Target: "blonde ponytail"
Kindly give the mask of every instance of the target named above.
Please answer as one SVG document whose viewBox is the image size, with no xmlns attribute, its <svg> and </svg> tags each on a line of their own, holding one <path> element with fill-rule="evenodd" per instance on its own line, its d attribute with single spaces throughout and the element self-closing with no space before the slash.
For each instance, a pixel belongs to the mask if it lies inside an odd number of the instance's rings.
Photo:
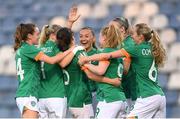
<svg viewBox="0 0 180 119">
<path fill-rule="evenodd" d="M 50 35 L 48 32 L 49 25 L 44 25 L 46 26 L 42 26 L 44 27 L 42 28 L 39 40 L 39 44 L 41 45 L 45 44 L 45 42 L 49 39 L 49 35 Z"/>
<path fill-rule="evenodd" d="M 41 45 L 45 44 L 45 43 L 49 38 L 52 33 L 56 34 L 59 29 L 62 27 L 58 25 L 46 25 L 44 26 L 43 26 L 40 36 L 39 41 L 39 45 Z"/>
<path fill-rule="evenodd" d="M 151 45 L 152 43 L 152 53 L 155 59 L 155 63 L 159 66 L 157 67 L 161 67 L 165 65 L 164 64 L 166 58 L 166 54 L 165 49 L 164 49 L 159 37 L 159 35 L 157 34 L 158 33 L 152 30 L 151 32 L 152 34 Z"/>
<path fill-rule="evenodd" d="M 122 37 L 120 33 L 119 29 L 117 29 L 112 25 L 105 27 L 101 30 L 101 33 L 104 37 L 105 35 L 105 43 L 103 47 L 105 47 L 116 48 L 118 45 L 119 44 L 122 42 Z"/>
</svg>

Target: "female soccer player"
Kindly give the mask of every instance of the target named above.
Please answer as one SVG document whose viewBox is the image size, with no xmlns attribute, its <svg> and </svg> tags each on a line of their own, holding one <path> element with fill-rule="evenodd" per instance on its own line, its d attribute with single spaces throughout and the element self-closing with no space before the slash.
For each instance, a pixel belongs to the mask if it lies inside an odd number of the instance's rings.
<svg viewBox="0 0 180 119">
<path fill-rule="evenodd" d="M 58 63 L 56 64 L 50 64 L 42 62 L 41 63 L 41 67 L 42 77 L 40 81 L 39 98 L 39 112 L 40 118 L 65 118 L 66 112 L 67 101 L 65 91 L 63 79 L 63 73 Z M 56 41 L 56 33 L 61 27 L 57 25 L 45 25 L 42 30 L 41 32 L 40 39 L 40 48 L 46 55 L 50 56 L 54 56 L 60 52 L 57 46 Z"/>
<path fill-rule="evenodd" d="M 42 61 L 46 62 L 50 64 L 54 64 L 60 61 L 61 60 L 68 54 L 72 51 L 72 48 L 63 53 L 58 53 L 56 56 L 50 57 L 46 55 L 39 49 L 33 46 L 37 44 L 38 40 L 39 30 L 34 24 L 29 23 L 27 24 L 21 24 L 17 26 L 16 31 L 14 35 L 15 42 L 14 46 L 14 50 L 16 51 L 15 59 L 16 61 L 17 73 L 19 84 L 16 94 L 16 102 L 19 109 L 23 118 L 27 118 L 29 117 L 33 118 L 37 118 L 38 114 L 37 100 L 38 96 L 38 92 L 40 76 L 40 62 L 37 61 Z"/>
<path fill-rule="evenodd" d="M 67 102 L 66 94 L 64 85 L 63 76 L 63 72 L 61 67 L 64 67 L 69 64 L 72 59 L 74 55 L 73 53 L 69 53 L 67 57 L 62 60 L 59 64 L 53 64 L 53 65 L 42 62 L 41 61 L 42 80 L 40 81 L 39 100 L 39 106 L 40 118 L 65 118 L 66 114 Z M 61 27 L 58 25 L 45 25 L 42 30 L 40 36 L 40 46 L 41 50 L 49 56 L 53 56 L 62 51 L 60 51 L 56 43 L 57 42 L 56 38 L 56 34 L 57 32 Z M 72 6 L 69 12 L 69 13 L 67 21 L 67 26 L 71 28 L 73 23 L 80 17 L 77 14 L 77 10 L 75 6 Z M 73 49 L 77 51 L 77 47 Z"/>
<path fill-rule="evenodd" d="M 124 61 L 123 63 L 126 68 L 124 68 L 124 73 L 122 82 L 123 90 L 125 93 L 127 99 L 126 99 L 128 107 L 127 110 L 127 115 L 133 107 L 135 103 L 135 101 L 137 98 L 137 96 L 136 85 L 133 84 L 136 84 L 135 76 L 135 72 L 134 74 L 132 67 L 133 61 L 131 63 L 131 59 L 126 58 L 124 58 L 123 57 Z M 130 27 L 129 23 L 127 19 L 123 17 L 118 17 L 109 22 L 109 25 L 113 25 L 118 29 L 120 30 L 122 38 L 123 38 L 123 40 L 121 44 L 119 44 L 118 48 L 123 48 L 135 45 L 135 43 L 131 36 L 130 35 Z"/>
<path fill-rule="evenodd" d="M 164 64 L 165 58 L 165 51 L 158 36 L 157 32 L 156 32 L 150 28 L 147 24 L 141 23 L 142 24 L 137 24 L 134 29 L 133 32 L 132 36 L 136 43 L 134 46 L 122 49 L 114 52 L 101 54 L 85 57 L 81 57 L 79 63 L 83 64 L 84 62 L 96 60 L 102 60 L 111 58 L 124 57 L 122 56 L 131 57 L 133 61 L 134 59 L 134 65 L 132 65 L 133 68 L 136 74 L 137 87 L 138 93 L 138 98 L 134 106 L 134 108 L 130 113 L 128 117 L 132 117 L 135 116 L 139 118 L 165 118 L 166 110 L 166 100 L 164 94 L 162 90 L 158 84 L 157 79 L 158 72 L 158 68 Z"/>
<path fill-rule="evenodd" d="M 99 102 L 97 106 L 96 114 L 97 118 L 114 118 L 118 116 L 118 113 L 125 114 L 122 112 L 125 112 L 125 104 L 124 102 L 126 98 L 121 86 L 120 87 L 116 87 L 108 84 L 106 83 L 98 83 L 98 85 L 97 98 Z M 104 61 L 99 61 L 99 64 L 97 65 L 87 64 L 83 65 L 88 68 L 91 71 L 99 75 L 102 75 L 111 78 L 115 78 L 117 77 L 122 78 L 123 68 L 122 59 L 110 59 L 112 60 Z M 111 26 L 103 28 L 101 31 L 100 36 L 100 41 L 101 48 L 103 48 L 101 52 L 106 53 L 111 52 L 117 50 L 117 48 L 116 48 L 119 43 L 119 38 L 121 38 L 120 33 L 112 24 Z"/>
<path fill-rule="evenodd" d="M 81 28 L 81 29 L 79 33 L 80 43 L 83 47 L 84 46 L 85 49 L 88 56 L 90 56 L 94 54 L 97 54 L 98 53 L 98 49 L 96 47 L 95 43 L 96 39 L 95 34 L 92 28 L 90 27 L 85 27 Z M 87 80 L 89 81 L 90 89 L 91 93 L 92 91 L 92 102 L 94 113 L 95 113 L 96 108 L 97 104 L 96 95 L 97 86 L 95 81 L 91 80 Z M 99 63 L 97 62 L 93 62 L 91 63 L 95 65 Z"/>
</svg>

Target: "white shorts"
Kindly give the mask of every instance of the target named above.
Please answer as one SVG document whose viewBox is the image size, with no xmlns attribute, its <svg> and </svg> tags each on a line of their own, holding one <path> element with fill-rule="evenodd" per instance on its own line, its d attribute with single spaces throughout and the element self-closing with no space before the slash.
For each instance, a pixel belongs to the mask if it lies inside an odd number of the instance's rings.
<svg viewBox="0 0 180 119">
<path fill-rule="evenodd" d="M 20 111 L 20 112 L 22 116 L 25 107 L 30 110 L 38 112 L 38 102 L 36 97 L 29 96 L 31 97 L 20 97 L 16 98 L 16 103 Z"/>
<path fill-rule="evenodd" d="M 73 118 L 93 118 L 94 116 L 92 104 L 88 104 L 86 105 L 85 105 L 81 108 L 77 107 L 79 108 L 73 107 L 69 107 L 69 111 L 71 114 Z"/>
<path fill-rule="evenodd" d="M 133 110 L 135 103 L 135 101 L 133 101 L 130 99 L 126 99 L 127 106 L 126 113 L 129 114 L 131 110 Z"/>
<path fill-rule="evenodd" d="M 126 112 L 125 110 L 127 105 L 126 102 L 121 101 L 117 101 L 109 103 L 108 103 L 105 101 L 99 101 L 98 106 L 97 104 L 96 117 L 99 118 L 118 118 L 116 117 L 122 118 L 126 116 L 126 114 L 125 116 Z"/>
<path fill-rule="evenodd" d="M 165 118 L 166 116 L 166 100 L 165 96 L 157 95 L 153 95 L 155 96 L 151 96 L 146 98 L 139 98 L 137 99 L 133 109 L 128 116 L 129 117 L 147 118 Z"/>
<path fill-rule="evenodd" d="M 43 98 L 39 99 L 39 110 L 40 118 L 65 118 L 66 114 L 67 104 L 67 98 L 65 97 L 63 98 Z"/>
</svg>

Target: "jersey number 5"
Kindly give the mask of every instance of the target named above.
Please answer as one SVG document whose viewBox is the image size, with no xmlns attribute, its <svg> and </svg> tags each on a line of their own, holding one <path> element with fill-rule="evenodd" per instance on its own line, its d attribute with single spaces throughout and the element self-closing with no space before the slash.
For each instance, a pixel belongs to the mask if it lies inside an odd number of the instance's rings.
<svg viewBox="0 0 180 119">
<path fill-rule="evenodd" d="M 22 70 L 21 59 L 22 58 L 18 58 L 17 63 L 17 75 L 20 75 L 20 80 L 22 81 L 24 78 L 24 70 Z"/>
</svg>

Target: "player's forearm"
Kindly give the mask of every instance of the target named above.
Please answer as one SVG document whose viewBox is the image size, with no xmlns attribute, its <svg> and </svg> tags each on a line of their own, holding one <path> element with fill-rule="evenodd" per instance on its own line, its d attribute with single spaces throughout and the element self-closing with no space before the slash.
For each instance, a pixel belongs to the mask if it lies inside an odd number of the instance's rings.
<svg viewBox="0 0 180 119">
<path fill-rule="evenodd" d="M 69 66 L 69 64 L 72 60 L 74 56 L 74 53 L 70 52 L 72 53 L 70 53 L 61 60 L 59 64 L 61 67 L 61 68 L 65 68 L 68 64 Z"/>
<path fill-rule="evenodd" d="M 85 64 L 84 66 L 86 67 L 92 72 L 98 75 L 103 75 L 105 72 L 103 68 L 99 67 L 99 65 Z"/>
<path fill-rule="evenodd" d="M 129 58 L 125 58 L 123 62 L 124 72 L 126 75 L 128 72 L 130 67 L 131 61 L 131 59 Z"/>
<path fill-rule="evenodd" d="M 95 61 L 108 60 L 110 58 L 110 54 L 108 53 L 99 53 L 101 54 L 97 54 L 89 56 L 87 58 L 88 61 Z"/>
<path fill-rule="evenodd" d="M 87 69 L 84 70 L 84 71 L 89 79 L 93 80 L 93 81 L 107 83 L 115 86 L 119 86 L 121 84 L 120 80 L 116 79 L 111 79 L 107 77 L 100 76 L 95 74 L 89 70 Z"/>
<path fill-rule="evenodd" d="M 67 50 L 66 52 L 62 53 L 58 53 L 56 56 L 50 57 L 44 54 L 43 53 L 39 59 L 41 61 L 43 61 L 49 64 L 54 64 L 61 61 L 65 56 L 71 52 L 71 50 Z"/>
<path fill-rule="evenodd" d="M 119 86 L 121 83 L 120 79 L 116 78 L 117 79 L 111 79 L 107 77 L 103 77 L 102 82 L 110 84 L 115 86 Z"/>
<path fill-rule="evenodd" d="M 103 78 L 102 76 L 97 75 L 90 71 L 90 70 L 87 69 L 85 70 L 84 71 L 89 79 L 90 79 L 97 82 L 102 82 Z"/>
<path fill-rule="evenodd" d="M 67 20 L 67 28 L 72 29 L 73 23 L 73 22 Z"/>
</svg>

